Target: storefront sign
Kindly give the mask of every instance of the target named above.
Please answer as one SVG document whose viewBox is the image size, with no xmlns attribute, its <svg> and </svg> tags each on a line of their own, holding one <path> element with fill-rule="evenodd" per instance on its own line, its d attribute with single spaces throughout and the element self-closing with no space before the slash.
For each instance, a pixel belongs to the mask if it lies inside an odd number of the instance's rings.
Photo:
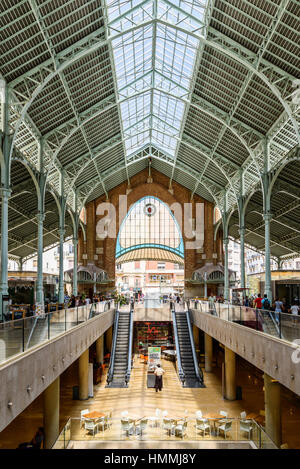
<svg viewBox="0 0 300 469">
<path fill-rule="evenodd" d="M 154 368 L 159 362 L 160 364 L 161 356 L 161 347 L 148 347 L 148 365 L 150 369 Z"/>
</svg>

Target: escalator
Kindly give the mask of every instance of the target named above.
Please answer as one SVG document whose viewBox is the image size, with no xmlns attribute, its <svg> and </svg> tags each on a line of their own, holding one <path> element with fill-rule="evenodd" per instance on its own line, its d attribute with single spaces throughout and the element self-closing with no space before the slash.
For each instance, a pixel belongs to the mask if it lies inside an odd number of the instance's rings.
<svg viewBox="0 0 300 469">
<path fill-rule="evenodd" d="M 133 311 L 127 312 L 116 311 L 115 316 L 113 340 L 110 364 L 107 379 L 107 387 L 121 388 L 128 387 L 132 365 L 132 350 L 133 328 Z"/>
<path fill-rule="evenodd" d="M 174 333 L 177 357 L 178 374 L 183 386 L 189 388 L 195 388 L 204 387 L 203 376 L 202 372 L 198 365 L 195 349 L 192 328 L 189 315 L 189 312 L 176 312 L 174 310 L 172 314 L 173 318 Z"/>
</svg>

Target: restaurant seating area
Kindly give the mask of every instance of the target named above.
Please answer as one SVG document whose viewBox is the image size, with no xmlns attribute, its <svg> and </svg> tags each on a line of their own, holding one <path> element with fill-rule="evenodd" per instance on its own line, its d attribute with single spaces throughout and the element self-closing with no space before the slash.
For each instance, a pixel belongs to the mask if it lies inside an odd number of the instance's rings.
<svg viewBox="0 0 300 469">
<path fill-rule="evenodd" d="M 189 415 L 189 411 L 185 410 L 182 415 L 169 415 L 168 410 L 156 408 L 153 415 L 137 415 L 126 410 L 122 411 L 120 415 L 115 415 L 112 411 L 104 412 L 85 409 L 80 412 L 80 419 L 72 419 L 72 431 L 76 436 L 76 440 L 96 439 L 113 440 L 122 440 L 126 439 L 131 440 L 139 439 L 148 440 L 181 440 L 186 439 L 191 441 L 200 439 L 217 440 L 232 440 L 237 441 L 251 439 L 259 427 L 257 423 L 254 419 L 255 415 L 242 411 L 239 418 L 230 417 L 226 411 L 220 410 L 213 413 L 203 413 L 200 409 L 196 411 L 194 415 Z"/>
</svg>

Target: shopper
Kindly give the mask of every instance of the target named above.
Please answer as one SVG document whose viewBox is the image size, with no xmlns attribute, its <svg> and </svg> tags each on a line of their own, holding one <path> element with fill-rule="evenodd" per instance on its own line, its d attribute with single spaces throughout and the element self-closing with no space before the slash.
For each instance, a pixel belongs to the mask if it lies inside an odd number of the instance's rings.
<svg viewBox="0 0 300 469">
<path fill-rule="evenodd" d="M 279 314 L 283 312 L 284 308 L 283 303 L 280 299 L 280 298 L 277 297 L 274 303 L 275 318 L 278 324 L 279 322 Z"/>
<path fill-rule="evenodd" d="M 163 386 L 163 375 L 165 372 L 161 366 L 159 365 L 161 364 L 157 364 L 154 372 L 155 376 L 155 384 L 156 392 L 161 391 Z"/>
<path fill-rule="evenodd" d="M 257 297 L 254 301 L 254 302 L 256 309 L 261 309 L 262 307 L 262 300 L 260 292 L 257 296 Z"/>
<path fill-rule="evenodd" d="M 293 315 L 298 315 L 300 310 L 299 305 L 295 300 L 292 303 L 291 307 L 288 311 Z"/>
<path fill-rule="evenodd" d="M 264 297 L 262 301 L 262 309 L 266 310 L 270 310 L 270 305 L 271 307 L 269 299 L 267 298 L 267 294 L 264 294 Z"/>
</svg>

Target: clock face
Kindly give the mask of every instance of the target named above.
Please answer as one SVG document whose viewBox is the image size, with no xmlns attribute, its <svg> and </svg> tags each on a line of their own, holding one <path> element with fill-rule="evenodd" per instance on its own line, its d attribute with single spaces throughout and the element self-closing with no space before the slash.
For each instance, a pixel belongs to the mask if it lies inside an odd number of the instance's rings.
<svg viewBox="0 0 300 469">
<path fill-rule="evenodd" d="M 144 213 L 149 217 L 153 216 L 155 214 L 156 210 L 156 209 L 155 205 L 151 203 L 147 203 L 144 208 Z"/>
</svg>

